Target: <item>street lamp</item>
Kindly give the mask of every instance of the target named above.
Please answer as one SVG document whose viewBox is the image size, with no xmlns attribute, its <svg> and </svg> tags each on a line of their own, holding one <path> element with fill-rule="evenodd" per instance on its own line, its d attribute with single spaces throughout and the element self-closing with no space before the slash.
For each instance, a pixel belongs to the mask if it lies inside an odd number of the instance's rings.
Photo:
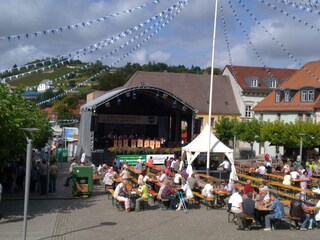
<svg viewBox="0 0 320 240">
<path fill-rule="evenodd" d="M 40 130 L 41 129 L 35 128 L 22 128 L 20 129 L 24 131 L 24 134 L 28 143 L 27 145 L 26 164 L 25 186 L 24 206 L 24 210 L 23 227 L 23 238 L 24 240 L 26 239 L 27 221 L 28 208 L 29 200 L 30 180 L 31 171 L 32 151 L 32 144 L 33 140 L 27 137 L 26 132 L 36 132 Z"/>
<path fill-rule="evenodd" d="M 302 155 L 303 143 L 303 139 L 306 135 L 307 134 L 301 133 L 299 134 L 300 138 L 300 163 L 302 163 Z"/>
</svg>

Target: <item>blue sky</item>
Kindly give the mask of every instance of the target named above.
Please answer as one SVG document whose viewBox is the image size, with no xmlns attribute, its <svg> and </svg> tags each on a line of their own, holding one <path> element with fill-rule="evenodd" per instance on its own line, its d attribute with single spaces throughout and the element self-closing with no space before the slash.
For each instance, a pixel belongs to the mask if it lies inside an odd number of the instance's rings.
<svg viewBox="0 0 320 240">
<path fill-rule="evenodd" d="M 104 22 L 75 30 L 35 38 L 6 41 L 0 41 L 0 70 L 12 67 L 14 64 L 21 65 L 38 58 L 55 57 L 79 50 L 124 31 L 158 14 L 177 2 L 179 0 L 159 0 L 160 4 L 153 4 L 151 0 L 81 0 L 77 1 L 69 0 L 0 0 L 0 37 L 4 37 L 21 34 L 53 29 L 87 21 L 130 9 L 146 3 L 150 3 L 146 8 L 111 18 Z M 269 7 L 260 0 L 219 0 L 218 22 L 215 61 L 215 66 L 222 68 L 227 64 L 254 66 L 261 66 L 299 68 L 307 62 L 319 60 L 319 52 L 320 32 L 316 29 L 320 27 L 318 13 L 320 9 L 320 4 L 312 0 L 265 0 L 264 3 L 270 3 L 273 8 Z M 129 62 L 136 62 L 143 64 L 149 61 L 162 62 L 172 65 L 198 66 L 203 68 L 211 65 L 212 36 L 213 26 L 214 0 L 190 0 L 189 4 L 162 30 L 152 38 L 115 66 L 121 66 Z M 79 58 L 84 61 L 95 61 L 118 47 L 133 35 L 92 54 Z M 142 40 L 138 39 L 130 48 L 120 50 L 103 60 L 104 64 L 109 65 L 115 62 Z M 224 34 L 225 30 L 227 32 L 231 58 L 228 55 L 228 50 Z M 222 4 L 226 23 L 226 30 L 223 26 L 221 7 Z M 250 13 L 260 21 L 260 25 L 248 14 Z M 300 4 L 301 9 L 292 3 Z M 287 17 L 280 10 L 287 12 Z M 238 16 L 234 16 L 233 9 Z"/>
</svg>

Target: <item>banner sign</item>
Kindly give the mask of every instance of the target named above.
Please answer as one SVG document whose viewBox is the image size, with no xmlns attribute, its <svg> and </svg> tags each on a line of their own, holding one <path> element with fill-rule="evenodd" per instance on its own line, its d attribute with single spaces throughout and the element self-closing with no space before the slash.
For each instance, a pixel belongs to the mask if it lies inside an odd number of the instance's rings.
<svg viewBox="0 0 320 240">
<path fill-rule="evenodd" d="M 149 159 L 152 155 L 153 159 L 153 164 L 164 164 L 164 161 L 167 157 L 172 158 L 170 157 L 174 158 L 174 154 L 155 154 L 151 155 L 146 155 L 146 158 Z"/>
<path fill-rule="evenodd" d="M 116 156 L 120 161 L 122 163 L 126 162 L 129 165 L 136 165 L 136 163 L 139 159 L 143 162 L 146 162 L 146 155 L 116 155 Z"/>
<path fill-rule="evenodd" d="M 65 127 L 64 130 L 64 137 L 68 139 L 66 140 L 77 140 L 78 138 L 78 128 Z"/>
<path fill-rule="evenodd" d="M 105 114 L 101 114 L 103 115 L 98 115 L 98 122 L 101 123 L 121 124 L 125 124 L 148 125 L 156 125 L 158 122 L 158 117 L 156 116 L 150 116 L 130 115 L 123 115 Z"/>
</svg>

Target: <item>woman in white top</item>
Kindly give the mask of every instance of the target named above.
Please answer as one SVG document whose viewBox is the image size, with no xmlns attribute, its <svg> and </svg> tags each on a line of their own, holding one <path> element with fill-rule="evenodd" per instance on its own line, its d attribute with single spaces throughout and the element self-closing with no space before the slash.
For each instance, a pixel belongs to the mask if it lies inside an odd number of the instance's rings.
<svg viewBox="0 0 320 240">
<path fill-rule="evenodd" d="M 181 183 L 182 178 L 180 169 L 175 175 L 174 179 L 174 183 L 177 185 L 180 185 Z"/>
<path fill-rule="evenodd" d="M 184 191 L 185 195 L 184 199 L 189 199 L 193 198 L 193 194 L 189 184 L 188 183 L 185 179 L 182 179 L 182 185 L 181 189 Z M 180 199 L 180 202 L 177 209 L 175 210 L 178 211 L 181 209 L 182 203 L 182 199 Z"/>
<path fill-rule="evenodd" d="M 291 184 L 291 176 L 289 171 L 288 173 L 286 173 L 284 177 L 283 184 L 286 185 L 290 186 Z"/>
</svg>

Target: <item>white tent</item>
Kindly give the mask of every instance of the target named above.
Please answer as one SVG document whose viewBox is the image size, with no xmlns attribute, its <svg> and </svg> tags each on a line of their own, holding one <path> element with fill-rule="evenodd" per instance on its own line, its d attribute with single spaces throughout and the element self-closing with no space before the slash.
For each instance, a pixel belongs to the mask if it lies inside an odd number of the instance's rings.
<svg viewBox="0 0 320 240">
<path fill-rule="evenodd" d="M 199 135 L 190 143 L 189 144 L 182 148 L 182 159 L 187 159 L 188 164 L 187 171 L 189 175 L 192 171 L 192 167 L 191 165 L 192 163 L 200 153 L 201 152 L 208 152 L 209 133 L 211 134 L 210 145 L 210 151 L 214 153 L 224 153 L 229 160 L 231 164 L 231 168 L 230 179 L 232 179 L 237 180 L 236 169 L 234 165 L 233 149 L 231 149 L 222 143 L 210 130 L 208 125 L 205 126 L 205 127 Z"/>
</svg>

